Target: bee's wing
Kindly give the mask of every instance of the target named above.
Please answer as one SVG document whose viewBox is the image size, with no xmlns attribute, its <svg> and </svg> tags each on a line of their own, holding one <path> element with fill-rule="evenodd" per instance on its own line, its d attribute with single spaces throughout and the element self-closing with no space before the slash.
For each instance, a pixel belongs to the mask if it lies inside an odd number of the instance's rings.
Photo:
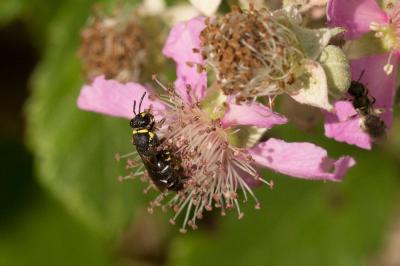
<svg viewBox="0 0 400 266">
<path fill-rule="evenodd" d="M 373 108 L 371 113 L 375 115 L 379 115 L 385 112 L 385 108 Z"/>
</svg>

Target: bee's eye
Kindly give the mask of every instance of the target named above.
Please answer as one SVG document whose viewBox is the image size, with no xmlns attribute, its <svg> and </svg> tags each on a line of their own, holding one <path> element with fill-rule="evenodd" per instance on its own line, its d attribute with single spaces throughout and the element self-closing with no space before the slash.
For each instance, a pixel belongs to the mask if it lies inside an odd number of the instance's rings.
<svg viewBox="0 0 400 266">
<path fill-rule="evenodd" d="M 140 122 L 141 126 L 145 126 L 149 123 L 148 119 L 149 120 L 147 115 L 142 117 L 141 116 Z"/>
</svg>

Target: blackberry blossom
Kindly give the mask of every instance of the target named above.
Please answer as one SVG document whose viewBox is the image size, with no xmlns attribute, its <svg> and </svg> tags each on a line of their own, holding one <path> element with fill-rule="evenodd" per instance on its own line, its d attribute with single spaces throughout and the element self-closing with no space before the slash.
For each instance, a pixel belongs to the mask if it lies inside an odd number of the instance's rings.
<svg viewBox="0 0 400 266">
<path fill-rule="evenodd" d="M 165 140 L 160 147 L 170 150 L 180 162 L 186 176 L 184 188 L 176 194 L 168 191 L 160 193 L 148 206 L 151 213 L 155 207 L 160 207 L 164 210 L 173 208 L 175 215 L 171 220 L 172 224 L 180 214 L 184 213 L 184 221 L 180 230 L 185 233 L 188 225 L 196 229 L 196 219 L 202 218 L 203 212 L 219 207 L 223 216 L 228 209 L 236 209 L 239 219 L 243 216 L 240 206 L 241 200 L 247 201 L 250 196 L 255 202 L 255 207 L 259 208 L 260 204 L 251 188 L 257 184 L 264 183 L 272 187 L 272 183 L 261 178 L 257 170 L 263 166 L 278 172 L 303 179 L 340 181 L 349 167 L 353 166 L 355 162 L 351 157 L 345 156 L 336 161 L 328 157 L 325 150 L 310 143 L 289 143 L 272 138 L 248 148 L 236 147 L 234 139 L 235 127 L 240 125 L 270 128 L 274 125 L 285 123 L 286 119 L 257 103 L 249 103 L 241 106 L 231 102 L 225 104 L 227 108 L 220 119 L 212 119 L 211 114 L 202 109 L 200 101 L 193 99 L 193 91 L 182 88 L 189 92 L 192 103 L 182 99 L 173 88 L 165 88 L 169 99 L 161 100 L 149 89 L 135 83 L 122 84 L 112 80 L 106 80 L 102 77 L 97 77 L 92 84 L 82 88 L 77 105 L 82 109 L 130 119 L 134 100 L 138 101 L 145 91 L 151 96 L 144 98 L 142 107 L 151 111 L 158 121 L 157 134 Z M 127 168 L 134 170 L 122 179 L 143 175 L 143 169 L 135 152 L 117 158 L 127 158 Z M 145 172 L 142 180 L 151 182 L 148 177 Z M 146 190 L 155 187 L 152 182 Z"/>
</svg>

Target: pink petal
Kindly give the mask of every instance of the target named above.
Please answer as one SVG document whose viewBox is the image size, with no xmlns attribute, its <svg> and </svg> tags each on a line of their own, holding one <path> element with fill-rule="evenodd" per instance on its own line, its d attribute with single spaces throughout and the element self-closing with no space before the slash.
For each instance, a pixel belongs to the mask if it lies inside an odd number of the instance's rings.
<svg viewBox="0 0 400 266">
<path fill-rule="evenodd" d="M 325 123 L 324 127 L 326 136 L 335 139 L 336 141 L 343 142 L 360 147 L 366 149 L 371 149 L 371 145 L 372 141 L 371 137 L 361 129 L 360 125 L 361 121 L 356 111 L 353 107 L 351 101 L 339 101 L 335 103 L 335 113 L 325 113 Z"/>
<path fill-rule="evenodd" d="M 322 66 L 318 63 L 312 60 L 304 60 L 303 66 L 307 71 L 308 77 L 307 82 L 304 83 L 308 85 L 306 85 L 301 88 L 294 93 L 289 94 L 293 99 L 300 103 L 331 111 L 333 107 L 332 106 L 329 101 L 327 80 L 325 72 Z"/>
<path fill-rule="evenodd" d="M 256 127 L 269 129 L 276 125 L 284 124 L 288 121 L 286 118 L 272 111 L 268 108 L 260 103 L 254 102 L 239 105 L 232 102 L 227 104 L 224 116 L 221 121 L 223 127 L 226 127 L 240 125 L 245 125 L 256 126 Z"/>
<path fill-rule="evenodd" d="M 205 28 L 204 17 L 197 17 L 188 21 L 179 23 L 173 27 L 169 34 L 167 41 L 163 49 L 163 54 L 168 57 L 173 59 L 177 65 L 177 75 L 179 84 L 185 84 L 185 86 L 181 86 L 176 88 L 179 94 L 185 99 L 188 97 L 183 97 L 186 92 L 186 85 L 190 85 L 197 99 L 200 100 L 205 96 L 207 83 L 206 71 L 198 72 L 197 65 L 203 66 L 205 64 L 200 52 L 196 53 L 192 50 L 195 49 L 201 50 L 199 34 Z"/>
<path fill-rule="evenodd" d="M 80 94 L 77 100 L 77 104 L 79 108 L 88 111 L 96 112 L 107 115 L 125 118 L 129 119 L 133 117 L 133 103 L 135 99 L 137 103 L 136 111 L 138 111 L 139 103 L 142 96 L 145 92 L 147 93 L 142 102 L 141 111 L 150 108 L 157 115 L 161 114 L 165 107 L 163 103 L 157 100 L 150 100 L 147 96 L 153 93 L 148 89 L 137 83 L 129 83 L 123 84 L 113 80 L 106 80 L 103 75 L 96 77 L 91 85 L 86 85 L 81 89 Z"/>
<path fill-rule="evenodd" d="M 345 37 L 348 39 L 354 39 L 358 38 L 362 35 L 370 31 L 370 23 L 375 22 L 381 24 L 386 24 L 388 21 L 388 17 L 386 13 L 380 8 L 375 0 L 329 0 L 327 7 L 327 16 L 328 22 L 331 26 L 335 26 L 342 27 L 346 28 Z"/>
<path fill-rule="evenodd" d="M 347 170 L 355 164 L 354 159 L 349 156 L 344 156 L 335 161 L 334 159 L 327 157 L 327 151 L 311 143 L 288 143 L 281 140 L 271 138 L 268 141 L 260 143 L 248 150 L 249 153 L 258 165 L 264 166 L 281 173 L 295 177 L 311 180 L 320 180 L 341 181 Z"/>
<path fill-rule="evenodd" d="M 357 80 L 360 76 L 362 71 L 365 71 L 360 81 L 362 83 L 368 88 L 370 95 L 376 98 L 376 102 L 373 107 L 382 108 L 386 111 L 381 116 L 386 123 L 387 127 L 391 127 L 393 115 L 392 114 L 392 109 L 394 102 L 398 63 L 398 58 L 394 56 L 391 62 L 394 66 L 392 73 L 388 75 L 384 72 L 383 68 L 388 61 L 389 53 L 384 53 L 386 54 L 374 55 L 351 61 L 351 68 L 353 80 Z"/>
</svg>

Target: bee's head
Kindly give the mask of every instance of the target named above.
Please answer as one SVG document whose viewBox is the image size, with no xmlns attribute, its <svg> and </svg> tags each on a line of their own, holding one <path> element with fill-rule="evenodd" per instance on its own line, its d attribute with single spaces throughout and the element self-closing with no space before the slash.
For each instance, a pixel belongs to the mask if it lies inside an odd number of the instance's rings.
<svg viewBox="0 0 400 266">
<path fill-rule="evenodd" d="M 150 113 L 145 111 L 136 115 L 135 117 L 130 120 L 130 126 L 134 129 L 140 129 L 144 128 L 148 129 L 152 129 L 154 125 L 155 121 L 154 120 L 154 116 Z"/>
<path fill-rule="evenodd" d="M 146 94 L 146 92 L 144 92 L 140 100 L 138 112 L 136 112 L 136 99 L 133 103 L 133 112 L 135 115 L 130 121 L 130 126 L 134 129 L 138 130 L 139 129 L 146 129 L 151 130 L 154 126 L 155 121 L 154 120 L 154 116 L 149 112 L 151 111 L 141 111 L 141 106 L 144 98 Z"/>
<path fill-rule="evenodd" d="M 357 81 L 352 81 L 350 87 L 349 86 L 348 92 L 351 96 L 356 97 L 360 97 L 366 94 L 366 90 L 365 86 L 361 83 Z"/>
<path fill-rule="evenodd" d="M 351 96 L 355 97 L 359 97 L 363 96 L 367 94 L 367 89 L 364 84 L 360 82 L 361 79 L 365 72 L 365 70 L 363 70 L 360 74 L 359 78 L 356 80 L 352 80 L 351 83 L 350 88 L 349 86 L 348 92 Z"/>
</svg>

